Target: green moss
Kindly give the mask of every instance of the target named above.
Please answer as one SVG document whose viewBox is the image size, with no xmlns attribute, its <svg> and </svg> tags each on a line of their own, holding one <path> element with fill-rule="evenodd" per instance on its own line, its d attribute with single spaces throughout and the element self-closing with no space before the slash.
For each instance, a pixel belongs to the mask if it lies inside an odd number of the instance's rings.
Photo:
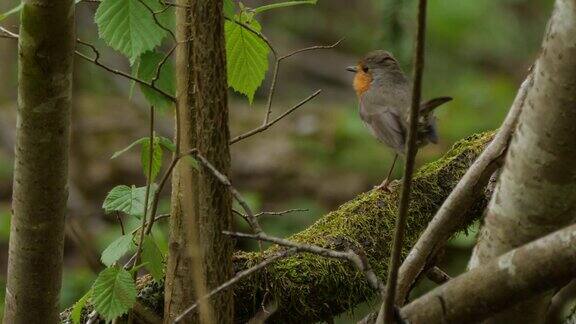
<svg viewBox="0 0 576 324">
<path fill-rule="evenodd" d="M 312 254 L 303 253 L 278 261 L 267 268 L 246 278 L 234 287 L 236 322 L 245 322 L 261 309 L 262 300 L 266 294 L 266 301 L 276 300 L 279 306 L 271 321 L 275 323 L 306 323 L 324 320 L 353 308 L 360 303 L 374 297 L 376 292 L 368 285 L 363 274 L 359 272 L 348 262 L 320 257 Z M 386 278 L 390 249 L 397 210 L 397 204 L 400 187 L 396 184 L 390 193 L 374 190 L 362 194 L 321 218 L 305 230 L 289 238 L 293 241 L 337 249 L 344 242 L 362 246 L 374 270 L 379 277 Z M 406 229 L 405 246 L 402 252 L 405 256 L 449 193 L 493 136 L 493 131 L 471 136 L 455 144 L 443 158 L 422 167 L 415 173 L 411 203 Z M 263 256 L 257 253 L 237 252 L 234 259 L 235 270 L 240 271 L 256 264 L 265 256 L 277 251 L 282 247 L 274 246 L 265 251 Z M 152 281 L 141 290 L 139 297 L 142 303 L 161 313 L 157 308 L 162 305 L 162 301 L 154 301 L 162 297 L 162 286 Z M 465 228 L 481 215 L 487 199 L 482 195 L 477 198 L 474 206 L 462 218 L 461 230 Z M 267 281 L 269 293 L 265 293 Z"/>
<path fill-rule="evenodd" d="M 274 297 L 279 303 L 279 308 L 272 321 L 289 323 L 319 321 L 351 309 L 356 305 L 374 296 L 375 292 L 367 283 L 363 275 L 347 262 L 324 258 L 310 254 L 300 254 L 277 262 L 264 271 L 247 279 L 235 288 L 236 302 L 236 311 L 239 321 L 247 321 L 258 309 L 265 292 L 264 275 L 269 283 L 270 298 Z M 361 195 L 320 219 L 307 229 L 289 238 L 294 241 L 326 247 L 337 248 L 339 242 L 345 241 L 361 245 L 366 252 L 373 268 L 382 279 L 387 275 L 388 259 L 397 210 L 399 186 L 396 186 L 390 194 L 374 190 Z M 411 247 L 449 193 L 493 136 L 491 132 L 472 136 L 455 144 L 443 158 L 419 169 L 414 178 L 414 186 L 406 231 L 406 242 L 403 254 L 406 255 Z M 239 270 L 256 264 L 261 257 L 256 253 L 238 253 L 236 264 Z M 462 219 L 471 220 L 476 218 L 485 204 L 485 197 L 478 197 L 477 208 L 472 209 L 469 216 Z M 462 229 L 468 226 L 469 222 L 463 222 Z M 269 249 L 268 253 L 277 250 L 279 247 Z"/>
</svg>

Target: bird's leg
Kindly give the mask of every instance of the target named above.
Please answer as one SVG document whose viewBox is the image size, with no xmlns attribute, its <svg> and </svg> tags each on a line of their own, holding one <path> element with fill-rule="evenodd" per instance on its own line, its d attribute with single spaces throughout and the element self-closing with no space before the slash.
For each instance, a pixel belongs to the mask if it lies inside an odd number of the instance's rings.
<svg viewBox="0 0 576 324">
<path fill-rule="evenodd" d="M 375 187 L 377 189 L 388 191 L 389 191 L 389 188 L 388 187 L 390 183 L 390 180 L 389 180 L 394 169 L 398 156 L 398 154 L 396 153 L 392 164 L 391 168 L 390 168 L 387 176 L 381 184 Z"/>
</svg>

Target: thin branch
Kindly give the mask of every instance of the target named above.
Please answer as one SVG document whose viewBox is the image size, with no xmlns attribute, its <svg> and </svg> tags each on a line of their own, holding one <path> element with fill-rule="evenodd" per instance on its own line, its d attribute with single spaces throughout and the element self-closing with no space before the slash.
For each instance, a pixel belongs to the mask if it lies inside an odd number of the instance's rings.
<svg viewBox="0 0 576 324">
<path fill-rule="evenodd" d="M 295 247 L 287 250 L 280 252 L 268 258 L 263 261 L 252 267 L 237 273 L 234 277 L 219 286 L 206 295 L 202 297 L 195 303 L 182 312 L 176 319 L 175 317 L 174 323 L 177 323 L 183 319 L 191 312 L 198 307 L 199 303 L 208 299 L 221 291 L 229 288 L 242 279 L 250 275 L 282 258 L 292 255 L 298 251 Z"/>
<path fill-rule="evenodd" d="M 414 64 L 414 84 L 412 90 L 412 98 L 410 114 L 410 120 L 406 143 L 407 153 L 403 182 L 398 215 L 396 222 L 395 230 L 387 282 L 385 298 L 379 313 L 377 321 L 378 324 L 389 323 L 393 323 L 394 317 L 394 305 L 398 273 L 402 248 L 403 244 L 410 199 L 411 187 L 416 155 L 418 150 L 417 143 L 417 132 L 419 112 L 419 108 L 421 100 L 422 80 L 424 65 L 425 35 L 426 29 L 426 18 L 427 0 L 420 0 L 418 10 L 418 28 L 416 38 L 416 44 Z"/>
<path fill-rule="evenodd" d="M 0 38 L 19 39 L 19 35 L 10 31 L 9 30 L 5 28 L 0 26 L 0 32 L 4 33 L 0 35 Z"/>
<path fill-rule="evenodd" d="M 250 26 L 244 23 L 232 18 L 228 17 L 224 17 L 225 19 L 226 20 L 236 24 L 242 27 L 252 33 L 265 42 L 273 54 L 276 59 L 278 56 L 276 49 L 274 47 L 268 39 L 260 32 L 254 29 Z"/>
<path fill-rule="evenodd" d="M 451 236 L 460 228 L 462 211 L 470 208 L 476 200 L 476 198 L 489 181 L 491 176 L 499 167 L 504 156 L 510 140 L 514 131 L 528 91 L 534 81 L 531 73 L 522 84 L 508 114 L 496 136 L 471 166 L 439 209 L 404 261 L 399 271 L 398 290 L 396 302 L 399 306 L 404 304 L 411 289 L 437 251 L 442 248 Z"/>
<path fill-rule="evenodd" d="M 155 115 L 154 106 L 150 106 L 150 113 L 149 136 L 149 149 L 147 177 L 145 196 L 144 203 L 144 210 L 143 214 L 139 240 L 137 245 L 137 249 L 132 267 L 134 269 L 138 264 L 143 248 L 143 244 L 146 233 L 146 227 L 147 217 L 149 210 L 148 206 L 150 193 L 152 182 L 152 171 L 154 148 L 154 139 L 155 141 L 154 129 Z M 152 214 L 151 218 L 154 219 L 156 215 Z M 136 270 L 133 275 L 136 276 L 137 274 Z"/>
<path fill-rule="evenodd" d="M 297 50 L 282 56 L 276 59 L 274 63 L 273 74 L 271 84 L 269 91 L 267 102 L 267 109 L 263 123 L 263 125 L 268 124 L 272 109 L 272 103 L 276 88 L 277 81 L 280 64 L 283 60 L 291 57 L 297 54 L 309 51 L 317 50 L 322 49 L 331 49 L 339 45 L 343 39 L 340 39 L 335 43 L 331 45 L 327 45 L 313 46 Z"/>
<path fill-rule="evenodd" d="M 77 42 L 90 48 L 94 52 L 95 56 L 94 58 L 91 58 L 78 51 L 75 52 L 78 56 L 89 62 L 93 63 L 109 72 L 126 78 L 136 82 L 143 85 L 147 86 L 158 92 L 171 101 L 175 103 L 175 97 L 160 89 L 153 85 L 153 84 L 135 77 L 125 72 L 115 69 L 103 64 L 99 61 L 100 57 L 100 53 L 99 52 L 94 45 L 80 40 L 78 38 Z"/>
<path fill-rule="evenodd" d="M 522 301 L 535 297 L 555 287 L 561 286 L 573 278 L 576 271 L 576 225 L 571 225 L 506 253 L 447 282 L 415 300 L 401 309 L 400 315 L 406 322 L 414 324 L 427 323 L 462 323 L 479 322 Z"/>
<path fill-rule="evenodd" d="M 158 81 L 160 77 L 161 71 L 163 67 L 175 50 L 178 45 L 176 43 L 168 52 L 157 66 L 155 73 L 155 75 L 151 82 L 151 84 L 154 88 L 157 81 Z"/>
<path fill-rule="evenodd" d="M 141 4 L 145 6 L 147 10 L 151 13 L 154 20 L 157 26 L 158 26 L 163 30 L 170 34 L 171 38 L 176 41 L 176 37 L 174 33 L 168 28 L 163 25 L 158 19 L 157 15 L 158 15 L 165 12 L 166 10 L 170 8 L 170 6 L 166 6 L 162 9 L 158 11 L 154 11 L 154 9 L 149 6 L 146 2 L 142 0 L 138 0 Z M 162 4 L 161 0 L 159 2 Z"/>
<path fill-rule="evenodd" d="M 356 253 L 351 246 L 345 252 L 333 250 L 313 245 L 298 243 L 288 240 L 276 237 L 270 236 L 264 233 L 256 234 L 250 234 L 235 232 L 223 231 L 224 234 L 239 238 L 246 238 L 261 241 L 265 241 L 292 248 L 296 248 L 300 252 L 307 252 L 329 258 L 348 260 L 356 266 L 359 270 L 363 272 L 371 287 L 382 292 L 383 293 L 384 288 L 383 284 L 373 271 L 370 266 L 364 252 Z"/>
<path fill-rule="evenodd" d="M 230 140 L 230 145 L 240 141 L 266 130 L 273 125 L 293 112 L 320 94 L 322 91 L 320 88 L 311 95 L 294 106 L 270 122 L 257 128 L 240 135 Z"/>
<path fill-rule="evenodd" d="M 228 178 L 214 167 L 206 158 L 195 150 L 191 155 L 193 156 L 203 165 L 223 184 L 228 187 L 235 199 L 242 207 L 246 213 L 246 219 L 253 230 L 257 234 L 262 232 L 262 229 L 256 217 L 249 206 L 246 201 L 235 187 L 233 186 Z"/>
</svg>

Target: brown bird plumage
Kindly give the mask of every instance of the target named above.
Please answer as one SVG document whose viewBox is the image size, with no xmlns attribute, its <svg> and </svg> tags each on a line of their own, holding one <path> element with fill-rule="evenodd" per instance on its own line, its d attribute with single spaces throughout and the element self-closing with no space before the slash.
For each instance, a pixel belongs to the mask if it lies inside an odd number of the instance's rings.
<svg viewBox="0 0 576 324">
<path fill-rule="evenodd" d="M 396 59 L 388 52 L 381 50 L 377 50 L 369 53 L 355 65 L 346 69 L 355 73 L 353 84 L 359 100 L 359 111 L 361 119 L 375 137 L 400 155 L 404 154 L 407 135 L 411 97 L 411 91 L 412 85 L 401 69 Z M 433 109 L 453 99 L 449 97 L 441 97 L 422 103 L 419 118 L 417 142 L 419 147 L 423 146 L 431 142 L 437 143 L 438 137 Z M 388 177 L 379 187 L 386 188 L 388 183 Z M 390 177 L 397 155 L 388 176 Z"/>
</svg>

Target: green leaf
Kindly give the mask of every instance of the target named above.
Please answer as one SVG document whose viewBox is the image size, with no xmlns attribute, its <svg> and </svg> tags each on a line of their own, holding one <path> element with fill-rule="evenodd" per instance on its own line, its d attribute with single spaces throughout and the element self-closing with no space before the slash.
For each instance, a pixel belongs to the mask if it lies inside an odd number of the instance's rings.
<svg viewBox="0 0 576 324">
<path fill-rule="evenodd" d="M 126 55 L 130 59 L 131 65 L 142 54 L 153 49 L 161 43 L 167 32 L 158 25 L 156 23 L 151 11 L 146 8 L 145 4 L 155 12 L 161 10 L 162 6 L 158 0 L 103 0 L 98 7 L 95 18 L 96 23 L 99 31 L 99 35 L 108 45 Z"/>
<path fill-rule="evenodd" d="M 258 14 L 269 10 L 286 7 L 298 5 L 305 5 L 303 4 L 315 5 L 317 2 L 317 0 L 302 0 L 300 1 L 290 1 L 278 3 L 270 4 L 258 7 L 254 9 L 253 10 L 254 13 Z"/>
<path fill-rule="evenodd" d="M 224 14 L 225 17 L 229 18 L 233 18 L 235 13 L 235 4 L 233 0 L 224 0 L 223 8 Z"/>
<path fill-rule="evenodd" d="M 135 284 L 129 272 L 120 267 L 114 266 L 102 271 L 94 283 L 92 289 L 92 301 L 97 312 L 104 317 L 106 321 L 111 321 L 127 312 L 132 307 L 136 300 L 137 293 Z"/>
<path fill-rule="evenodd" d="M 86 304 L 86 303 L 90 298 L 92 293 L 92 289 L 91 289 L 84 295 L 74 304 L 70 314 L 70 318 L 71 318 L 73 324 L 81 324 L 81 319 L 82 311 Z"/>
<path fill-rule="evenodd" d="M 165 57 L 165 54 L 156 52 L 145 52 L 140 58 L 137 73 L 138 78 L 151 83 L 157 74 L 159 66 L 163 61 Z M 175 95 L 175 75 L 173 62 L 169 59 L 161 65 L 159 77 L 155 83 L 155 86 L 165 92 L 173 96 Z M 160 109 L 164 108 L 168 108 L 172 106 L 173 102 L 168 98 L 156 90 L 140 83 L 140 88 L 147 101 L 153 106 Z"/>
<path fill-rule="evenodd" d="M 155 179 L 159 172 L 161 168 L 162 163 L 163 151 L 161 146 L 157 138 L 155 136 L 152 147 L 151 180 Z M 150 165 L 150 151 L 151 147 L 149 138 L 142 143 L 141 159 L 143 174 L 144 172 L 145 177 L 148 177 Z"/>
<path fill-rule="evenodd" d="M 173 152 L 175 152 L 176 148 L 175 144 L 173 143 L 171 139 L 165 137 L 159 136 L 157 138 L 159 142 L 159 144 L 163 146 L 165 148 Z"/>
<path fill-rule="evenodd" d="M 102 263 L 106 265 L 106 266 L 110 266 L 120 259 L 123 256 L 130 251 L 133 247 L 133 238 L 132 234 L 127 234 L 121 236 L 111 243 L 102 253 L 101 259 Z"/>
<path fill-rule="evenodd" d="M 253 102 L 254 93 L 261 84 L 264 79 L 268 66 L 268 55 L 270 50 L 266 42 L 253 32 L 236 23 L 229 21 L 225 21 L 225 27 L 228 80 L 228 84 L 236 91 L 246 95 L 250 103 Z M 251 19 L 245 22 L 241 19 L 244 23 L 249 25 L 254 30 L 259 32 L 260 26 L 256 20 Z M 234 19 L 240 19 L 238 16 Z"/>
<path fill-rule="evenodd" d="M 146 187 L 140 187 L 136 188 L 135 186 L 130 187 L 125 185 L 120 185 L 115 187 L 109 192 L 104 201 L 103 206 L 106 213 L 109 213 L 113 211 L 118 211 L 126 213 L 126 214 L 139 217 L 143 215 Z M 157 184 L 152 184 L 150 190 L 148 202 L 148 209 L 151 205 L 153 196 L 157 188 Z"/>
<path fill-rule="evenodd" d="M 137 145 L 141 144 L 144 142 L 149 140 L 149 138 L 145 137 L 143 138 L 141 138 L 131 143 L 130 145 L 123 149 L 114 153 L 111 158 L 112 159 L 114 159 L 128 151 Z"/>
<path fill-rule="evenodd" d="M 144 238 L 142 254 L 142 262 L 146 263 L 145 267 L 156 281 L 160 281 L 163 277 L 163 265 L 164 257 L 161 251 L 155 241 L 151 235 L 146 235 Z"/>
</svg>

